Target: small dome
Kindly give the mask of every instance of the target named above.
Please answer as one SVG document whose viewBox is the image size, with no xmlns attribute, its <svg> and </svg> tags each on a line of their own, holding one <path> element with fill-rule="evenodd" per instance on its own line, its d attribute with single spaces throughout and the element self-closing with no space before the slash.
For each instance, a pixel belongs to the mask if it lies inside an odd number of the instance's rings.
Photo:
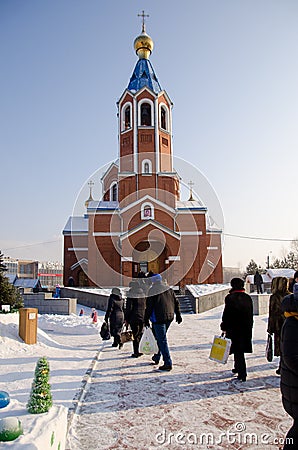
<svg viewBox="0 0 298 450">
<path fill-rule="evenodd" d="M 153 50 L 154 46 L 154 44 L 152 38 L 144 31 L 143 30 L 142 34 L 137 37 L 134 42 L 134 48 L 140 60 L 141 59 L 149 59 L 149 57 Z"/>
</svg>

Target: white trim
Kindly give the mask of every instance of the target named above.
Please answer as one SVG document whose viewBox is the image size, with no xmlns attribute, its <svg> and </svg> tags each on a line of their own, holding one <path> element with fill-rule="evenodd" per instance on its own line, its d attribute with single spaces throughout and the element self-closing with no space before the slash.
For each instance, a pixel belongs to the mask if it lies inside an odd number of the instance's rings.
<svg viewBox="0 0 298 450">
<path fill-rule="evenodd" d="M 133 260 L 133 258 L 132 257 L 128 257 L 122 256 L 121 258 L 121 262 L 132 262 Z"/>
<path fill-rule="evenodd" d="M 202 231 L 183 231 L 185 232 L 180 232 L 180 235 L 183 236 L 198 236 L 203 234 Z"/>
<path fill-rule="evenodd" d="M 191 214 L 193 215 L 194 214 L 205 214 L 207 213 L 207 209 L 202 210 L 192 209 L 192 207 L 188 208 L 186 210 L 182 210 L 182 212 L 178 207 L 177 210 L 177 214 L 189 214 L 187 215 Z"/>
<path fill-rule="evenodd" d="M 72 270 L 73 270 L 78 267 L 81 266 L 83 265 L 81 264 L 85 264 L 88 265 L 88 259 L 84 258 L 82 258 L 82 259 L 78 261 L 69 268 Z"/>
<path fill-rule="evenodd" d="M 152 161 L 149 159 L 146 159 L 142 160 L 142 167 L 141 171 L 142 175 L 152 175 Z M 145 164 L 148 163 L 149 167 L 149 172 L 145 172 Z"/>
<path fill-rule="evenodd" d="M 133 117 L 133 143 L 134 165 L 133 169 L 134 173 L 138 173 L 138 138 L 137 119 L 137 101 L 135 97 L 133 99 L 134 116 Z"/>
<path fill-rule="evenodd" d="M 88 247 L 84 248 L 85 247 L 76 247 L 74 248 L 68 248 L 68 251 L 88 251 Z"/>
<path fill-rule="evenodd" d="M 216 247 L 207 247 L 207 250 L 218 250 L 218 249 L 217 245 Z"/>
<path fill-rule="evenodd" d="M 111 201 L 118 201 L 118 182 L 116 181 L 112 181 L 109 188 L 109 200 Z M 113 199 L 113 188 L 116 184 L 117 188 L 117 193 L 116 198 L 117 196 L 116 200 Z"/>
<path fill-rule="evenodd" d="M 150 224 L 155 227 L 179 240 L 181 239 L 180 234 L 169 229 L 167 229 L 160 224 L 152 220 L 148 220 L 143 222 L 133 229 L 125 232 L 119 237 L 121 241 L 134 234 L 138 232 Z"/>
<path fill-rule="evenodd" d="M 154 206 L 153 204 L 149 202 L 146 202 L 142 204 L 141 209 L 141 220 L 148 220 L 153 219 L 154 221 Z M 146 216 L 145 213 L 145 209 L 148 209 L 149 207 L 151 211 L 151 215 L 150 216 Z"/>
<path fill-rule="evenodd" d="M 214 263 L 212 261 L 208 260 L 207 259 L 207 264 L 214 269 L 216 267 Z"/>
<path fill-rule="evenodd" d="M 122 132 L 133 129 L 132 128 L 132 106 L 133 106 L 131 101 L 127 101 L 122 107 L 121 109 L 120 122 L 120 126 L 121 132 Z M 130 107 L 130 127 L 126 128 L 125 125 L 125 109 L 128 107 Z"/>
<path fill-rule="evenodd" d="M 130 204 L 122 209 L 121 210 L 121 214 L 125 212 L 131 208 L 135 206 L 141 202 L 143 202 L 147 200 L 150 202 L 151 201 L 154 205 L 154 203 L 169 211 L 173 213 L 175 213 L 175 209 L 170 207 L 164 203 L 154 198 L 147 194 L 143 197 Z"/>
<path fill-rule="evenodd" d="M 69 230 L 67 231 L 63 231 L 63 235 L 66 236 L 84 236 L 88 235 L 88 231 L 84 232 L 78 232 Z"/>
<path fill-rule="evenodd" d="M 180 256 L 169 256 L 168 259 L 170 261 L 180 261 Z"/>
<path fill-rule="evenodd" d="M 160 157 L 159 152 L 160 154 L 159 143 L 159 139 L 158 120 L 158 98 L 156 98 L 155 101 L 155 142 L 156 162 L 156 168 L 155 172 L 158 174 L 160 170 Z M 156 198 L 158 193 L 157 186 L 156 187 Z"/>
<path fill-rule="evenodd" d="M 95 237 L 100 236 L 104 237 L 107 236 L 120 236 L 121 234 L 121 232 L 93 232 L 93 234 L 91 234 Z"/>
<path fill-rule="evenodd" d="M 138 127 L 142 127 L 146 128 L 151 126 L 152 128 L 154 125 L 154 104 L 152 100 L 148 98 L 142 98 L 138 103 Z M 141 125 L 141 107 L 143 103 L 148 103 L 151 107 L 151 125 Z"/>
</svg>

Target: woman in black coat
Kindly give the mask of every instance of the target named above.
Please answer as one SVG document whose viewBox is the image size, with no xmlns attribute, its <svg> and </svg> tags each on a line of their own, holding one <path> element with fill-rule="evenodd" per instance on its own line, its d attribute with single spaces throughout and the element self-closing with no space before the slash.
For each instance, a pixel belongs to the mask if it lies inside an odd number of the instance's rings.
<svg viewBox="0 0 298 450">
<path fill-rule="evenodd" d="M 298 448 L 298 282 L 293 287 L 293 294 L 288 295 L 282 300 L 281 308 L 286 318 L 281 333 L 281 384 L 282 402 L 285 410 L 294 420 L 293 425 L 287 434 L 284 449 L 294 449 Z"/>
<path fill-rule="evenodd" d="M 125 318 L 126 324 L 131 326 L 132 333 L 134 338 L 133 343 L 133 353 L 131 356 L 136 358 L 142 356 L 143 354 L 139 352 L 139 345 L 141 337 L 143 332 L 144 322 L 144 318 L 146 306 L 146 298 L 143 290 L 140 286 L 138 282 L 130 282 L 130 290 L 128 291 L 126 303 Z"/>
<path fill-rule="evenodd" d="M 116 348 L 119 344 L 119 350 L 123 345 L 121 342 L 120 336 L 124 321 L 124 302 L 122 298 L 120 288 L 113 288 L 110 296 L 108 302 L 108 307 L 104 318 L 105 322 L 110 322 L 110 332 L 114 339 L 112 346 Z"/>
<path fill-rule="evenodd" d="M 246 381 L 247 373 L 244 353 L 252 353 L 252 338 L 253 316 L 253 306 L 251 297 L 245 293 L 243 280 L 239 278 L 233 278 L 231 281 L 231 285 L 232 289 L 225 299 L 225 306 L 222 317 L 221 330 L 226 333 L 226 337 L 231 339 L 231 347 L 230 354 L 234 354 L 234 369 L 231 371 L 238 374 L 238 379 L 242 381 Z"/>
</svg>

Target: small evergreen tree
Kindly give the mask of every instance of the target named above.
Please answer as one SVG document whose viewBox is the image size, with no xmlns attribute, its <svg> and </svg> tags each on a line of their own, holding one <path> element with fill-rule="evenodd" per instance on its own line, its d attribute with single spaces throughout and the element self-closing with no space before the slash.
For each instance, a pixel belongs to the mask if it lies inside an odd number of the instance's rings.
<svg viewBox="0 0 298 450">
<path fill-rule="evenodd" d="M 33 381 L 32 386 L 30 397 L 27 406 L 28 411 L 33 414 L 36 414 L 48 412 L 52 405 L 52 397 L 50 389 L 49 378 L 49 364 L 46 358 L 42 356 L 38 361 L 36 365 L 35 373 L 35 377 Z"/>
<path fill-rule="evenodd" d="M 4 304 L 8 304 L 14 309 L 18 309 L 23 306 L 23 301 L 22 297 L 17 288 L 10 284 L 8 278 L 4 274 L 7 270 L 5 265 L 3 261 L 4 256 L 0 250 L 0 308 Z"/>
<path fill-rule="evenodd" d="M 252 259 L 251 260 L 247 266 L 245 272 L 245 278 L 247 275 L 251 275 L 255 274 L 256 271 L 260 269 L 259 268 L 256 262 Z"/>
</svg>

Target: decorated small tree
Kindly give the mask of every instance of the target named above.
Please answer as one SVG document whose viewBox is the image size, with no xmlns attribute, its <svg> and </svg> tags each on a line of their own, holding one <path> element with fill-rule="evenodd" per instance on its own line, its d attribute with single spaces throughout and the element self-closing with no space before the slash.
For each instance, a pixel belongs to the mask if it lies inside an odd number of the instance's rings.
<svg viewBox="0 0 298 450">
<path fill-rule="evenodd" d="M 50 389 L 49 378 L 49 364 L 46 358 L 42 356 L 38 361 L 36 365 L 35 373 L 35 377 L 33 381 L 32 386 L 30 397 L 27 406 L 28 411 L 33 414 L 36 414 L 48 412 L 52 405 L 52 397 Z"/>
</svg>

